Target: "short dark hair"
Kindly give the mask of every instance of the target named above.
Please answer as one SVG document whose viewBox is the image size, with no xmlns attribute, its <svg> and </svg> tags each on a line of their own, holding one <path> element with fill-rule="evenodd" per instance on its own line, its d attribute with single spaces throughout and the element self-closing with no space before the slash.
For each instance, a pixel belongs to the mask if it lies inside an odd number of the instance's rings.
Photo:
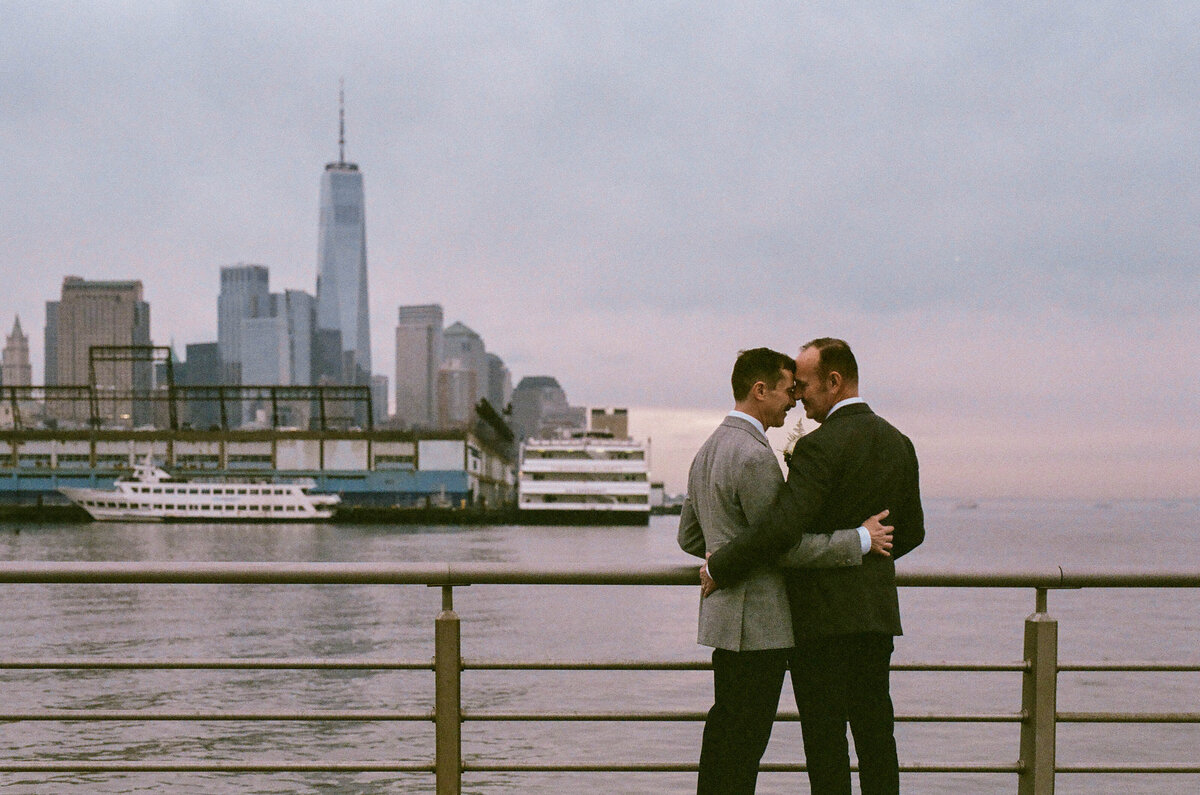
<svg viewBox="0 0 1200 795">
<path fill-rule="evenodd" d="M 773 390 L 780 380 L 782 371 L 787 370 L 795 375 L 796 367 L 794 359 L 780 352 L 767 348 L 756 348 L 739 352 L 731 377 L 734 399 L 738 401 L 745 399 L 756 382 L 761 381 Z"/>
<path fill-rule="evenodd" d="M 822 379 L 827 378 L 831 372 L 838 372 L 847 382 L 858 383 L 858 366 L 854 355 L 846 341 L 834 338 L 819 338 L 806 343 L 802 349 L 814 348 L 819 352 L 818 367 L 818 372 Z"/>
</svg>

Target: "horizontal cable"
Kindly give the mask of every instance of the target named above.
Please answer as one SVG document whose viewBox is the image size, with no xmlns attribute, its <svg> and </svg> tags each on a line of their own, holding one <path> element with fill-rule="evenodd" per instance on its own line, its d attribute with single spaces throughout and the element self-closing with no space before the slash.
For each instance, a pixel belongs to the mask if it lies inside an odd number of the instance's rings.
<svg viewBox="0 0 1200 795">
<path fill-rule="evenodd" d="M 463 773 L 478 772 L 498 773 L 503 772 L 619 772 L 628 773 L 651 772 L 698 772 L 698 762 L 652 762 L 640 763 L 618 762 L 540 763 L 518 764 L 463 761 Z M 1020 764 L 945 765 L 914 763 L 902 763 L 898 769 L 904 773 L 1020 773 Z M 804 772 L 808 769 L 804 763 L 761 763 L 759 769 L 762 773 L 794 772 Z M 851 765 L 851 771 L 858 771 L 858 765 Z"/>
<path fill-rule="evenodd" d="M 267 760 L 238 762 L 203 762 L 199 761 L 153 762 L 127 761 L 86 762 L 72 761 L 26 762 L 0 761 L 0 773 L 256 773 L 319 772 L 354 773 L 374 772 L 389 773 L 434 773 L 435 767 L 430 763 L 360 762 L 272 761 Z"/>
<path fill-rule="evenodd" d="M 240 658 L 184 659 L 104 659 L 57 658 L 40 660 L 0 660 L 0 670 L 35 670 L 39 669 L 90 670 L 341 670 L 433 670 L 433 661 L 405 661 L 362 659 L 282 658 L 264 659 Z"/>
<path fill-rule="evenodd" d="M 707 718 L 707 711 L 606 712 L 489 712 L 465 710 L 460 714 L 463 721 L 513 722 L 545 721 L 614 722 L 620 721 L 641 722 L 701 721 Z M 897 714 L 894 719 L 898 722 L 1022 722 L 1021 713 L 974 713 L 970 714 Z M 797 712 L 779 712 L 775 721 L 798 722 L 800 718 Z"/>
<path fill-rule="evenodd" d="M 268 761 L 239 762 L 147 762 L 125 761 L 97 762 L 61 761 L 45 762 L 0 762 L 0 773 L 289 773 L 414 773 L 433 774 L 435 765 L 426 763 Z M 698 772 L 697 762 L 600 762 L 511 764 L 463 761 L 463 773 L 528 772 L 612 772 L 635 773 L 668 772 Z M 899 771 L 905 773 L 1019 773 L 1021 767 L 1016 764 L 993 764 L 957 765 L 902 763 Z M 759 770 L 764 773 L 805 772 L 807 768 L 803 763 L 762 763 Z M 1113 770 L 1060 768 L 1058 772 L 1133 772 L 1123 767 Z M 1200 769 L 1181 768 L 1148 769 L 1143 772 L 1196 772 Z M 857 765 L 851 765 L 851 771 L 857 771 Z"/>
<path fill-rule="evenodd" d="M 75 722 L 129 722 L 152 721 L 193 722 L 327 721 L 332 722 L 432 721 L 436 717 L 433 711 L 411 712 L 367 710 L 269 711 L 233 711 L 211 712 L 71 709 L 0 713 L 0 721 Z M 704 721 L 707 711 L 606 712 L 479 712 L 463 710 L 460 717 L 464 721 L 501 722 L 621 722 Z M 965 714 L 896 714 L 896 722 L 1021 722 L 1021 713 L 969 713 Z M 776 721 L 795 722 L 800 720 L 797 712 L 778 713 Z"/>
<path fill-rule="evenodd" d="M 1061 672 L 1200 672 L 1200 663 L 1167 663 L 1139 661 L 1129 662 L 1100 662 L 1060 663 L 1057 668 Z"/>
<path fill-rule="evenodd" d="M 1061 723 L 1162 723 L 1175 724 L 1200 723 L 1200 712 L 1172 713 L 1126 713 L 1104 712 L 1057 712 L 1057 720 Z"/>
<path fill-rule="evenodd" d="M 461 666 L 463 670 L 523 670 L 536 671 L 547 670 L 580 671 L 603 670 L 624 671 L 628 670 L 663 671 L 686 671 L 691 670 L 702 671 L 711 670 L 712 666 L 711 661 L 700 660 L 694 661 L 606 660 L 573 661 L 569 660 L 547 661 L 495 660 L 484 660 L 464 659 Z"/>
<path fill-rule="evenodd" d="M 462 670 L 632 670 L 663 671 L 712 670 L 711 661 L 704 660 L 688 661 L 621 660 L 559 661 L 539 661 L 463 659 Z M 1000 663 L 972 662 L 907 662 L 891 664 L 892 671 L 925 671 L 934 672 L 951 671 L 974 672 L 1022 672 L 1029 669 L 1029 664 L 1024 662 Z"/>
<path fill-rule="evenodd" d="M 431 711 L 412 712 L 367 710 L 267 711 L 224 711 L 218 712 L 72 709 L 0 713 L 0 721 L 81 722 L 109 721 L 116 722 L 168 721 L 179 722 L 241 721 L 246 722 L 285 721 L 373 722 L 378 721 L 432 721 L 435 714 Z"/>
<path fill-rule="evenodd" d="M 1200 774 L 1200 765 L 1192 764 L 1166 765 L 1080 765 L 1058 766 L 1054 769 L 1058 773 L 1077 774 L 1075 773 L 1109 773 L 1164 774 Z"/>
<path fill-rule="evenodd" d="M 0 660 L 0 670 L 332 670 L 410 670 L 431 671 L 434 667 L 434 661 L 408 660 L 301 658 L 262 658 L 100 659 L 70 658 L 48 658 L 23 660 Z M 568 660 L 546 661 L 463 659 L 461 670 L 596 671 L 708 671 L 713 667 L 708 660 L 683 661 L 633 660 Z M 934 662 L 892 663 L 892 671 L 1022 672 L 1028 669 L 1028 663 Z M 1200 670 L 1200 665 L 1194 668 L 1163 665 L 1152 668 L 1146 667 L 1109 669 L 1088 667 L 1070 668 L 1061 665 L 1060 670 Z"/>
<path fill-rule="evenodd" d="M 966 662 L 904 662 L 891 664 L 891 671 L 922 672 L 1023 672 L 1032 668 L 1028 662 L 1019 661 L 1006 663 Z"/>
</svg>

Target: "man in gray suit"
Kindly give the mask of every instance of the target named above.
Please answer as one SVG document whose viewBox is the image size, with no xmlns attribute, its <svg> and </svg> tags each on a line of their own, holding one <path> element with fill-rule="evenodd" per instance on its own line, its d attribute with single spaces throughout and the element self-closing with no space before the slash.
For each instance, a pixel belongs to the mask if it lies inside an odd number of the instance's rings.
<svg viewBox="0 0 1200 795">
<path fill-rule="evenodd" d="M 760 568 L 741 582 L 713 593 L 701 601 L 698 642 L 713 647 L 714 703 L 706 719 L 699 765 L 698 794 L 735 795 L 754 792 L 760 760 L 768 743 L 794 640 L 784 576 L 779 568 Z M 793 393 L 795 362 L 787 355 L 763 348 L 740 352 L 731 377 L 735 407 L 700 449 L 692 463 L 678 537 L 681 548 L 697 557 L 710 553 L 765 519 L 784 486 L 781 469 L 765 435 L 765 427 L 781 427 L 788 411 L 796 405 Z M 785 566 L 831 567 L 856 566 L 870 550 L 885 556 L 891 544 L 890 529 L 880 524 L 887 511 L 870 518 L 860 528 L 806 536 L 777 562 Z"/>
</svg>

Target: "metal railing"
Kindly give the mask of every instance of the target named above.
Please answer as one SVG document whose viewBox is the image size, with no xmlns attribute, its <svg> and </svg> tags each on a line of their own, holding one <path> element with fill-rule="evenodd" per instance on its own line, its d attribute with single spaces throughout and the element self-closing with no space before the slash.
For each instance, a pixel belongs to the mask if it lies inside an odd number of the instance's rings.
<svg viewBox="0 0 1200 795">
<path fill-rule="evenodd" d="M 232 658 L 155 660 L 72 658 L 0 661 L 0 670 L 433 670 L 435 703 L 432 710 L 161 711 L 149 710 L 49 710 L 0 712 L 0 721 L 432 721 L 435 727 L 432 763 L 274 761 L 0 761 L 0 773 L 305 773 L 433 773 L 438 793 L 460 793 L 463 773 L 604 772 L 696 772 L 697 762 L 497 763 L 463 759 L 462 725 L 466 722 L 582 721 L 703 721 L 704 711 L 507 712 L 463 708 L 461 674 L 468 670 L 675 671 L 708 670 L 709 662 L 602 660 L 531 661 L 462 659 L 460 621 L 453 604 L 453 588 L 474 585 L 610 585 L 695 586 L 698 578 L 694 567 L 526 568 L 495 564 L 200 563 L 0 563 L 0 584 L 129 584 L 422 585 L 442 588 L 442 606 L 436 618 L 433 661 L 301 658 L 253 659 Z M 1172 765 L 1056 765 L 1056 730 L 1059 723 L 1200 724 L 1200 712 L 1066 712 L 1057 710 L 1058 672 L 1200 672 L 1200 664 L 1184 662 L 1059 663 L 1057 623 L 1047 612 L 1047 592 L 1056 589 L 1105 588 L 1199 588 L 1200 572 L 1141 572 L 1069 571 L 1054 566 L 1043 570 L 1003 572 L 908 572 L 898 575 L 899 585 L 942 588 L 1034 588 L 1036 611 L 1025 620 L 1023 660 L 1011 663 L 941 662 L 893 664 L 893 671 L 1019 672 L 1022 676 L 1022 703 L 1020 711 L 896 715 L 898 723 L 1011 723 L 1020 725 L 1019 757 L 1013 762 L 997 764 L 902 764 L 902 773 L 1012 773 L 1018 778 L 1018 793 L 1053 793 L 1056 773 L 1200 773 L 1195 759 Z M 804 771 L 804 765 L 766 763 L 763 771 Z M 796 713 L 783 712 L 779 720 L 797 721 Z"/>
</svg>

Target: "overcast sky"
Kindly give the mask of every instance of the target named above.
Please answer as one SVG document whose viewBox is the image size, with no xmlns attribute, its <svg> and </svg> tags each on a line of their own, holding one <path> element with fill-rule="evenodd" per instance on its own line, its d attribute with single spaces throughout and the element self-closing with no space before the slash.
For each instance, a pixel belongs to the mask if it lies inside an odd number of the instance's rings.
<svg viewBox="0 0 1200 795">
<path fill-rule="evenodd" d="M 478 332 L 515 375 L 554 374 L 575 404 L 630 406 L 639 432 L 654 438 L 655 474 L 673 491 L 684 488 L 687 461 L 730 403 L 728 374 L 737 350 L 766 344 L 791 353 L 813 336 L 844 336 L 857 351 L 868 401 L 916 442 L 926 494 L 951 496 L 1192 497 L 1200 494 L 1200 31 L 1200 3 L 660 3 L 50 3 L 5 2 L 0 53 L 2 331 L 19 315 L 32 344 L 39 383 L 45 300 L 57 298 L 63 276 L 143 280 L 156 344 L 215 341 L 219 266 L 245 261 L 269 266 L 272 289 L 315 289 L 318 186 L 324 163 L 337 159 L 337 81 L 346 80 L 347 157 L 364 171 L 374 361 L 391 380 L 396 306 L 434 301 Z"/>
</svg>

